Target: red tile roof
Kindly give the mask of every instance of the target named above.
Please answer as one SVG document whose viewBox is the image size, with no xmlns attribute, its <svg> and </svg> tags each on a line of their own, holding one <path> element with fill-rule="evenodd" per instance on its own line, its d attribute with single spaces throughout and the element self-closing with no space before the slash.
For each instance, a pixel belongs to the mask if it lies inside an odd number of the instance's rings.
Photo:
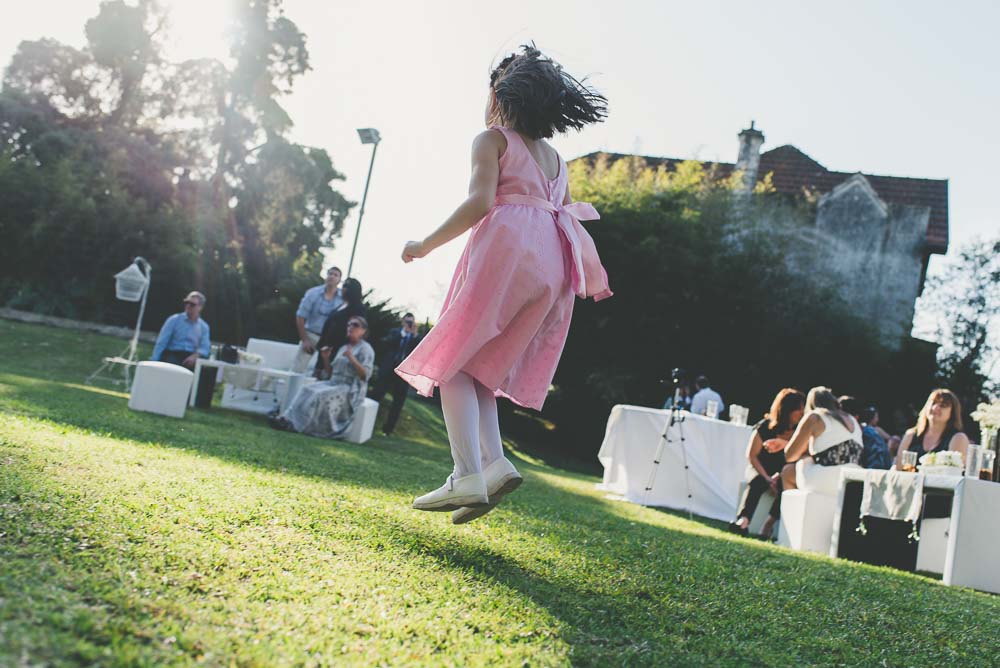
<svg viewBox="0 0 1000 668">
<path fill-rule="evenodd" d="M 891 204 L 929 207 L 930 215 L 927 232 L 927 252 L 944 254 L 947 250 L 949 238 L 948 213 L 948 180 L 924 179 L 863 174 L 881 198 Z M 807 191 L 813 191 L 823 194 L 829 192 L 842 182 L 851 177 L 853 173 L 831 171 L 792 145 L 783 145 L 761 154 L 758 175 L 762 179 L 770 172 L 776 192 L 798 196 Z M 652 166 L 664 165 L 671 170 L 684 161 L 680 159 L 639 156 Z M 723 178 L 731 174 L 735 167 L 732 163 L 718 163 L 702 162 L 707 169 L 714 169 L 719 176 Z M 591 162 L 600 153 L 592 153 L 580 158 Z M 627 156 L 623 154 L 605 154 L 613 161 Z"/>
</svg>

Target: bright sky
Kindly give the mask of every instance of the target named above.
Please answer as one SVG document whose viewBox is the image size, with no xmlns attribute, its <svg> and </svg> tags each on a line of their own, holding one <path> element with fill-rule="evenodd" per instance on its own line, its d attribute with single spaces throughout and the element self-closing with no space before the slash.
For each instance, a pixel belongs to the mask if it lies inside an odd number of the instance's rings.
<svg viewBox="0 0 1000 668">
<path fill-rule="evenodd" d="M 1000 25 L 1000 2 L 966 0 L 947 3 L 933 1 L 847 0 L 838 3 L 641 0 L 483 1 L 286 0 L 286 13 L 307 35 L 313 71 L 300 80 L 285 103 L 295 121 L 294 140 L 327 149 L 347 180 L 339 189 L 360 202 L 371 148 L 360 144 L 354 128 L 375 126 L 382 134 L 353 272 L 366 286 L 425 317 L 435 317 L 463 241 L 457 241 L 423 260 L 406 266 L 397 258 L 405 240 L 425 236 L 463 199 L 467 185 L 470 141 L 481 128 L 490 64 L 505 51 L 531 39 L 577 76 L 589 75 L 610 100 L 610 119 L 604 124 L 553 142 L 567 160 L 595 149 L 734 162 L 739 131 L 753 119 L 766 135 L 765 150 L 790 142 L 832 170 L 950 179 L 951 246 L 1000 229 L 998 109 L 1000 58 L 994 30 Z M 0 28 L 0 63 L 6 64 L 20 40 L 46 36 L 82 46 L 84 21 L 97 12 L 98 0 L 33 0 L 7 4 Z M 225 1 L 173 0 L 173 58 L 224 55 Z M 346 270 L 357 212 L 330 258 Z"/>
</svg>

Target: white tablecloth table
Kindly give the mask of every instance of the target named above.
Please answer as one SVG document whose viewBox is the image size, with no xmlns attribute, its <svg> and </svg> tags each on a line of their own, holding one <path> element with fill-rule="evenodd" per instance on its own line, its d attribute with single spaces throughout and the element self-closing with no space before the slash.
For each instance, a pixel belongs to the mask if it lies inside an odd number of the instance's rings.
<svg viewBox="0 0 1000 668">
<path fill-rule="evenodd" d="M 942 577 L 944 584 L 971 588 L 1000 594 L 1000 542 L 996 541 L 1000 533 L 1000 484 L 971 478 L 936 475 L 926 475 L 924 481 L 924 490 L 952 491 L 954 495 L 947 535 L 947 542 Z M 841 522 L 840 520 L 847 482 L 863 482 L 867 475 L 878 475 L 882 472 L 861 469 L 846 469 L 841 473 L 837 517 L 833 525 L 831 556 L 837 557 Z"/>
<path fill-rule="evenodd" d="M 752 428 L 712 419 L 680 411 L 681 422 L 669 429 L 670 442 L 664 446 L 659 465 L 653 463 L 661 437 L 670 417 L 670 411 L 618 404 L 612 409 L 607 425 L 606 434 L 598 456 L 604 468 L 604 478 L 598 488 L 635 503 L 687 511 L 705 517 L 726 521 L 734 520 L 737 509 L 740 483 L 746 478 L 748 464 L 746 454 Z M 652 477 L 652 488 L 646 491 Z"/>
</svg>

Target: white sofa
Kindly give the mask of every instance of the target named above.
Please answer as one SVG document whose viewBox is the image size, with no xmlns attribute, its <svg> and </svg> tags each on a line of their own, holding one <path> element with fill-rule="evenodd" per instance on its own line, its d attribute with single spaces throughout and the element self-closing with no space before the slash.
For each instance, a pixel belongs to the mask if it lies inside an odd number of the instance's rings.
<svg viewBox="0 0 1000 668">
<path fill-rule="evenodd" d="M 277 408 L 280 410 L 290 404 L 295 396 L 288 396 L 288 382 L 272 379 L 260 389 L 245 389 L 229 384 L 224 385 L 221 407 L 242 411 L 266 414 Z M 263 360 L 260 367 L 285 371 L 291 370 L 298 352 L 299 345 L 270 340 L 250 338 L 246 347 L 246 352 L 262 356 Z M 313 382 L 312 377 L 303 377 L 302 384 Z M 313 365 L 316 357 L 315 353 L 309 367 Z"/>
<path fill-rule="evenodd" d="M 193 372 L 181 366 L 158 361 L 144 361 L 137 364 L 128 405 L 130 409 L 147 412 L 178 418 L 184 418 L 194 376 Z"/>
</svg>

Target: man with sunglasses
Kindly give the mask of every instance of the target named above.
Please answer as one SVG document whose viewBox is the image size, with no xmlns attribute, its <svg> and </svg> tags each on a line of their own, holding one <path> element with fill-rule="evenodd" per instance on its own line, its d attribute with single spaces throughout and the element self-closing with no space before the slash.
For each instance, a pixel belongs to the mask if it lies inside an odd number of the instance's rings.
<svg viewBox="0 0 1000 668">
<path fill-rule="evenodd" d="M 210 353 L 210 331 L 208 323 L 201 319 L 200 315 L 206 300 L 205 296 L 200 292 L 192 291 L 184 299 L 184 311 L 168 317 L 160 331 L 155 344 L 152 359 L 179 365 L 193 370 L 198 357 L 208 358 Z"/>
<path fill-rule="evenodd" d="M 381 342 L 382 349 L 379 358 L 379 372 L 374 391 L 368 396 L 379 403 L 387 392 L 391 392 L 393 397 L 392 405 L 383 424 L 382 430 L 385 435 L 391 435 L 397 423 L 408 394 L 409 385 L 393 371 L 416 347 L 421 338 L 418 334 L 414 314 L 408 312 L 403 316 L 401 328 L 392 330 Z"/>
</svg>

